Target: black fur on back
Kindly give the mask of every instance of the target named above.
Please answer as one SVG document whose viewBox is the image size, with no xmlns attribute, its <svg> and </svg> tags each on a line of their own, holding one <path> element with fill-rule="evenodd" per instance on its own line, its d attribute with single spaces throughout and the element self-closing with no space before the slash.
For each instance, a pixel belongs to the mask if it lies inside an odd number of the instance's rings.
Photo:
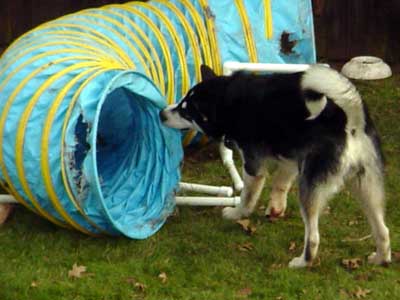
<svg viewBox="0 0 400 300">
<path fill-rule="evenodd" d="M 219 77 L 219 81 L 211 80 L 203 82 L 201 90 L 210 92 L 214 95 L 201 96 L 209 107 L 214 107 L 216 122 L 215 126 L 221 129 L 219 133 L 236 142 L 240 148 L 244 149 L 248 153 L 255 152 L 254 155 L 262 155 L 294 159 L 306 162 L 320 162 L 314 166 L 308 166 L 309 177 L 313 177 L 323 169 L 327 170 L 334 168 L 345 144 L 345 134 L 346 116 L 342 109 L 329 99 L 326 107 L 318 117 L 312 120 L 306 120 L 309 114 L 305 104 L 305 96 L 300 87 L 300 80 L 303 73 L 272 75 L 256 75 L 239 72 L 230 77 Z M 314 91 L 307 90 L 307 96 Z M 312 160 L 304 160 L 312 157 Z"/>
</svg>

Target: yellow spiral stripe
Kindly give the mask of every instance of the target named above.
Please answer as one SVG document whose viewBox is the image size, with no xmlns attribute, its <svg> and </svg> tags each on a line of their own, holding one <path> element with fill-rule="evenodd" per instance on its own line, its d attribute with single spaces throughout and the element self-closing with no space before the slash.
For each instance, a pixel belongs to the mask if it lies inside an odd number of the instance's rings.
<svg viewBox="0 0 400 300">
<path fill-rule="evenodd" d="M 139 10 L 132 6 L 124 6 L 123 9 L 132 13 L 137 16 L 141 18 L 152 31 L 155 35 L 162 48 L 164 55 L 166 56 L 165 59 L 167 77 L 166 82 L 167 80 L 167 91 L 166 93 L 167 103 L 172 104 L 175 100 L 174 93 L 175 95 L 174 88 L 175 85 L 174 80 L 174 68 L 172 62 L 172 58 L 169 47 L 163 35 L 159 29 L 155 25 L 151 19 Z M 109 5 L 108 7 L 120 8 L 120 6 L 116 5 Z"/>
<path fill-rule="evenodd" d="M 235 4 L 239 13 L 243 29 L 245 42 L 249 57 L 249 61 L 254 63 L 258 62 L 257 54 L 257 50 L 252 31 L 251 27 L 245 7 L 242 0 L 235 0 Z"/>
<path fill-rule="evenodd" d="M 189 41 L 191 50 L 193 52 L 193 56 L 195 67 L 195 74 L 196 80 L 197 82 L 201 81 L 201 77 L 200 68 L 202 62 L 201 61 L 201 53 L 200 48 L 198 44 L 195 39 L 195 34 L 192 28 L 188 22 L 185 18 L 185 17 L 179 10 L 176 6 L 171 4 L 171 3 L 158 0 L 153 0 L 153 2 L 156 2 L 166 6 L 168 8 L 174 13 L 180 22 L 185 31 Z"/>
<path fill-rule="evenodd" d="M 208 40 L 206 27 L 204 25 L 200 15 L 193 5 L 189 0 L 177 0 L 179 1 L 184 5 L 193 21 L 198 34 L 198 36 L 200 40 L 201 49 L 203 53 L 204 59 L 204 61 L 208 66 L 213 67 L 213 60 L 212 58 L 210 46 Z"/>
<path fill-rule="evenodd" d="M 183 45 L 176 30 L 171 23 L 168 18 L 164 13 L 164 12 L 155 7 L 150 5 L 147 3 L 135 2 L 135 6 L 139 6 L 152 12 L 161 20 L 170 34 L 177 53 L 178 58 L 181 69 L 181 80 L 182 84 L 181 89 L 181 94 L 183 95 L 189 90 L 190 86 L 190 82 L 188 69 L 186 64 L 185 55 L 185 50 Z M 172 99 L 174 100 L 168 104 L 173 104 L 176 99 Z"/>
<path fill-rule="evenodd" d="M 154 60 L 154 62 L 156 66 L 156 74 L 153 74 L 156 78 L 155 82 L 158 83 L 157 85 L 160 90 L 162 94 L 165 94 L 165 80 L 164 73 L 160 58 L 153 44 L 150 40 L 149 38 L 139 26 L 130 19 L 128 18 L 124 15 L 120 13 L 113 10 L 107 10 L 107 14 L 111 14 L 121 18 L 122 19 L 131 26 L 137 31 L 141 39 L 144 41 L 151 52 L 151 56 L 150 60 Z M 165 58 L 165 51 L 163 48 L 162 51 Z"/>
<path fill-rule="evenodd" d="M 271 0 L 264 0 L 265 19 L 266 37 L 268 39 L 272 39 L 273 37 L 273 26 L 272 7 Z"/>
<path fill-rule="evenodd" d="M 216 73 L 220 75 L 222 75 L 223 69 L 222 70 L 222 65 L 216 34 L 214 20 L 215 16 L 213 16 L 212 12 L 208 4 L 208 0 L 199 0 L 200 3 L 203 10 L 205 14 L 206 21 L 206 25 L 209 38 L 209 42 L 212 50 L 213 56 L 213 62 L 214 60 L 213 68 Z"/>
</svg>

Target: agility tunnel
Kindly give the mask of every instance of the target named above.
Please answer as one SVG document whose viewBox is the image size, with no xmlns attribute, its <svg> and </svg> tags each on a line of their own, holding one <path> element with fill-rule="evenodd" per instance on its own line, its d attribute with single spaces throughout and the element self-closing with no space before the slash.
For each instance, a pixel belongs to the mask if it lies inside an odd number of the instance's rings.
<svg viewBox="0 0 400 300">
<path fill-rule="evenodd" d="M 16 40 L 0 58 L 0 179 L 2 186 L 26 207 L 56 224 L 93 235 L 108 234 L 140 239 L 148 237 L 161 227 L 174 208 L 174 193 L 180 179 L 180 164 L 183 157 L 182 144 L 199 143 L 203 138 L 192 131 L 184 134 L 161 126 L 158 115 L 160 110 L 168 104 L 176 102 L 196 83 L 200 81 L 200 64 L 208 64 L 221 75 L 224 61 L 284 63 L 315 63 L 312 13 L 310 0 L 275 1 L 257 0 L 183 0 L 157 1 L 149 2 L 131 2 L 121 5 L 111 5 L 96 9 L 89 9 L 60 18 L 37 27 Z"/>
</svg>

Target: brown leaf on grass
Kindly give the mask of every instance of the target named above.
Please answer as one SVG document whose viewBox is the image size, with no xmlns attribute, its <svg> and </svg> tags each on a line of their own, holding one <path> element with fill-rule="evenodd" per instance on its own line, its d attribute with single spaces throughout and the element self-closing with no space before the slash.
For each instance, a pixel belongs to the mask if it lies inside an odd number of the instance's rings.
<svg viewBox="0 0 400 300">
<path fill-rule="evenodd" d="M 146 287 L 143 283 L 137 282 L 133 285 L 141 292 L 144 292 L 146 288 Z"/>
<path fill-rule="evenodd" d="M 281 269 L 283 266 L 283 264 L 274 264 L 276 263 L 270 265 L 270 269 Z"/>
<path fill-rule="evenodd" d="M 313 261 L 312 266 L 313 268 L 318 267 L 321 265 L 321 259 L 322 258 L 318 257 Z"/>
<path fill-rule="evenodd" d="M 250 220 L 248 219 L 240 219 L 242 220 L 238 220 L 236 223 L 238 224 L 246 231 L 250 225 Z"/>
<path fill-rule="evenodd" d="M 36 281 L 32 281 L 31 285 L 29 285 L 33 288 L 37 288 L 38 286 L 38 282 Z"/>
<path fill-rule="evenodd" d="M 289 251 L 292 252 L 296 250 L 296 243 L 294 241 L 290 241 L 289 247 Z"/>
<path fill-rule="evenodd" d="M 331 213 L 331 207 L 330 206 L 326 206 L 323 211 L 322 214 L 326 215 L 330 215 Z"/>
<path fill-rule="evenodd" d="M 134 277 L 128 277 L 127 279 L 126 277 L 126 282 L 131 285 L 135 287 L 135 288 L 141 292 L 144 292 L 146 288 L 146 286 L 142 283 L 138 282 Z"/>
<path fill-rule="evenodd" d="M 244 252 L 249 252 L 253 250 L 254 249 L 254 245 L 250 242 L 245 242 L 247 243 L 239 244 L 237 247 L 239 251 Z"/>
<path fill-rule="evenodd" d="M 238 220 L 236 223 L 240 225 L 245 232 L 250 235 L 253 235 L 256 231 L 256 227 L 253 225 L 251 223 L 249 219 L 241 219 L 243 220 Z"/>
<path fill-rule="evenodd" d="M 340 289 L 339 293 L 340 299 L 348 299 L 350 296 L 348 292 L 344 289 Z"/>
<path fill-rule="evenodd" d="M 393 261 L 398 262 L 400 261 L 400 252 L 396 251 L 393 251 L 392 254 Z"/>
<path fill-rule="evenodd" d="M 86 271 L 86 266 L 78 266 L 75 262 L 71 270 L 69 271 L 68 272 L 68 277 L 73 278 L 81 278 L 84 274 Z"/>
<path fill-rule="evenodd" d="M 0 225 L 3 224 L 11 213 L 14 207 L 14 205 L 12 204 L 8 204 L 8 203 L 6 204 L 0 204 Z"/>
<path fill-rule="evenodd" d="M 129 284 L 133 285 L 138 281 L 136 279 L 132 277 L 129 277 L 124 280 Z"/>
<path fill-rule="evenodd" d="M 358 225 L 359 221 L 358 223 L 358 220 L 352 220 L 348 222 L 348 224 L 349 226 Z"/>
<path fill-rule="evenodd" d="M 358 286 L 357 285 L 357 290 L 353 291 L 352 291 L 349 293 L 358 299 L 361 299 L 367 297 L 367 295 L 371 293 L 372 291 L 368 289 L 363 289 Z"/>
<path fill-rule="evenodd" d="M 164 272 L 163 272 L 158 275 L 158 276 L 162 283 L 166 283 L 168 279 L 167 274 Z"/>
<path fill-rule="evenodd" d="M 238 291 L 236 292 L 238 293 L 236 293 L 238 297 L 247 297 L 251 295 L 252 293 L 252 289 L 248 287 L 242 289 Z"/>
<path fill-rule="evenodd" d="M 343 259 L 342 261 L 342 265 L 347 268 L 347 269 L 352 270 L 358 269 L 361 265 L 362 264 L 362 260 L 359 258 L 354 258 L 350 259 Z"/>
<path fill-rule="evenodd" d="M 357 274 L 354 278 L 355 280 L 360 281 L 369 281 L 371 277 L 370 275 L 366 273 L 361 273 L 363 274 Z"/>
<path fill-rule="evenodd" d="M 261 205 L 257 207 L 257 215 L 261 217 L 265 216 L 266 208 L 266 206 L 262 205 Z"/>
</svg>

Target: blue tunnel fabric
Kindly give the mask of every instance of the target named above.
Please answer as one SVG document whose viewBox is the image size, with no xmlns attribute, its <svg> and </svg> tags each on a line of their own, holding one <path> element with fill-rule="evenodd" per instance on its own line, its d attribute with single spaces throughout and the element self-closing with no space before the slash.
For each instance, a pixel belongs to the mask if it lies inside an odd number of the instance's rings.
<svg viewBox="0 0 400 300">
<path fill-rule="evenodd" d="M 161 126 L 158 115 L 160 110 L 167 105 L 178 101 L 190 87 L 200 81 L 200 64 L 206 63 L 221 74 L 223 61 L 287 63 L 316 63 L 310 0 L 295 0 L 288 2 L 268 0 L 155 0 L 150 2 L 129 2 L 122 5 L 111 5 L 96 9 L 88 9 L 45 23 L 22 36 L 10 46 L 0 59 L 0 182 L 20 203 L 56 224 L 94 235 L 100 234 L 125 235 L 132 238 L 143 239 L 153 234 L 162 226 L 174 207 L 174 193 L 180 178 L 179 168 L 183 157 L 181 132 Z M 194 132 L 187 132 L 182 139 L 185 145 L 204 142 L 204 137 Z"/>
</svg>

